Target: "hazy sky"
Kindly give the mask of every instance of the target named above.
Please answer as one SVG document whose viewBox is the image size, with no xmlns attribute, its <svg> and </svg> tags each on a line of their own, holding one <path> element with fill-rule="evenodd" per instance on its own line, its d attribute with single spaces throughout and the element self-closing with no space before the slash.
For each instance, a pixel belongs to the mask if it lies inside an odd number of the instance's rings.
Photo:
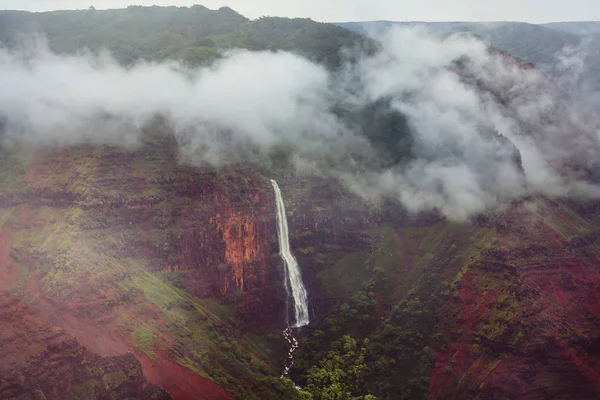
<svg viewBox="0 0 600 400">
<path fill-rule="evenodd" d="M 0 9 L 16 9 L 34 11 L 44 11 L 60 9 L 81 9 L 94 5 L 97 9 L 106 8 L 122 8 L 131 4 L 144 5 L 192 5 L 197 3 L 213 9 L 226 5 L 251 18 L 267 15 L 273 16 L 306 17 L 321 21 L 386 20 L 452 21 L 463 20 L 515 20 L 536 23 L 557 21 L 600 20 L 600 1 L 592 0 L 504 0 L 500 1 L 482 0 L 414 0 L 410 1 L 388 0 L 203 0 L 0 0 Z"/>
</svg>

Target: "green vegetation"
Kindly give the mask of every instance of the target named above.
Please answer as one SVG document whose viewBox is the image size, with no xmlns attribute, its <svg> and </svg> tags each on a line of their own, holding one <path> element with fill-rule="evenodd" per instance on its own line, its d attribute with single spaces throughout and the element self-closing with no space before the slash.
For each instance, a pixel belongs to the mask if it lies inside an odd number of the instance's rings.
<svg viewBox="0 0 600 400">
<path fill-rule="evenodd" d="M 389 317 L 381 322 L 373 290 L 375 282 L 370 280 L 320 326 L 313 328 L 310 337 L 304 340 L 297 356 L 294 368 L 294 375 L 314 399 L 344 399 L 361 400 L 390 399 L 420 399 L 427 390 L 430 371 L 433 364 L 433 348 L 439 339 L 434 335 L 436 322 L 434 315 L 414 294 L 394 307 Z"/>
<path fill-rule="evenodd" d="M 31 155 L 27 154 L 17 154 L 16 147 L 3 141 L 2 132 L 0 126 L 0 181 L 3 185 L 0 185 L 0 206 L 22 203 L 26 197 L 24 182 L 28 167 L 31 163 L 30 159 Z"/>
<path fill-rule="evenodd" d="M 325 318 L 310 325 L 297 353 L 292 371 L 292 378 L 316 399 L 426 399 L 435 354 L 445 343 L 450 334 L 447 330 L 458 316 L 457 302 L 448 301 L 455 298 L 459 286 L 448 283 L 460 280 L 460 276 L 493 240 L 494 230 L 442 221 L 424 227 L 406 226 L 400 231 L 385 225 L 368 233 L 372 242 L 365 250 L 352 252 L 343 246 L 333 247 L 325 243 L 316 245 L 312 260 L 320 266 L 319 280 L 327 297 L 336 301 L 336 305 Z M 503 304 L 511 300 L 501 298 L 497 300 Z M 507 313 L 514 308 L 510 307 L 498 312 Z M 299 236 L 298 243 L 303 243 Z"/>
<path fill-rule="evenodd" d="M 218 384 L 240 399 L 335 400 L 420 400 L 426 398 L 435 355 L 453 335 L 468 334 L 473 354 L 482 358 L 456 379 L 456 389 L 468 386 L 471 370 L 480 365 L 488 372 L 497 366 L 506 348 L 519 349 L 524 339 L 523 302 L 511 265 L 494 256 L 496 228 L 436 220 L 420 224 L 394 219 L 396 204 L 330 217 L 332 204 L 344 205 L 349 193 L 329 180 L 296 176 L 286 148 L 279 148 L 249 166 L 219 169 L 182 166 L 175 157 L 176 142 L 162 131 L 158 120 L 141 137 L 142 146 L 135 150 L 81 147 L 57 150 L 45 159 L 0 145 L 0 227 L 11 226 L 10 255 L 22 270 L 10 291 L 33 303 L 37 292 L 46 293 L 56 314 L 70 312 L 90 324 L 106 324 L 118 341 L 153 360 L 163 356 Z M 214 12 L 202 7 L 131 7 L 123 10 L 40 13 L 0 12 L 0 41 L 15 46 L 18 32 L 45 31 L 53 51 L 72 54 L 87 46 L 91 51 L 109 50 L 125 66 L 140 60 L 161 61 L 181 60 L 189 66 L 207 65 L 219 58 L 222 50 L 237 48 L 292 51 L 336 69 L 341 63 L 343 47 L 372 46 L 371 41 L 341 28 L 304 19 L 261 18 L 253 22 L 226 7 Z M 313 214 L 327 216 L 292 233 L 295 254 L 317 272 L 315 286 L 328 308 L 326 315 L 304 329 L 290 379 L 278 379 L 283 344 L 279 331 L 261 335 L 245 332 L 240 314 L 244 312 L 246 291 L 233 287 L 228 293 L 229 306 L 218 303 L 220 287 L 201 288 L 205 275 L 227 276 L 236 268 L 234 262 L 222 262 L 222 234 L 212 219 L 238 206 L 243 212 L 260 212 L 250 189 L 267 182 L 263 176 L 280 177 L 290 220 L 301 224 Z M 363 131 L 380 155 L 368 168 L 399 166 L 409 158 L 412 144 L 406 118 L 392 110 L 387 99 L 358 110 L 334 109 L 343 121 Z M 588 235 L 599 221 L 582 218 L 565 202 L 532 198 L 527 207 L 567 241 Z M 107 387 L 114 391 L 126 378 L 121 370 L 105 374 L 89 370 L 91 378 L 73 388 L 73 398 L 88 398 Z M 470 279 L 479 290 L 469 312 L 478 314 L 473 324 L 456 333 L 456 321 L 465 318 L 461 296 Z M 201 279 L 178 265 L 195 245 L 211 248 L 188 262 Z M 266 234 L 266 247 L 276 244 L 276 235 Z M 452 358 L 444 371 L 454 373 L 456 359 Z M 265 228 L 273 216 L 258 215 Z M 584 243 L 588 247 L 598 246 L 592 238 Z M 577 250 L 585 260 L 585 247 Z M 516 240 L 506 248 L 521 246 Z"/>
<path fill-rule="evenodd" d="M 392 309 L 391 315 L 373 337 L 369 355 L 372 362 L 371 372 L 375 377 L 373 383 L 376 393 L 387 399 L 415 399 L 422 398 L 427 391 L 429 384 L 429 378 L 434 361 L 434 348 L 439 345 L 439 337 L 435 334 L 436 322 L 435 315 L 431 308 L 425 306 L 419 297 L 410 296 Z"/>
<path fill-rule="evenodd" d="M 205 65 L 219 57 L 219 51 L 235 48 L 244 48 L 252 50 L 286 50 L 295 52 L 333 67 L 339 65 L 341 58 L 339 51 L 342 47 L 362 45 L 370 42 L 362 36 L 335 25 L 314 22 L 308 19 L 264 18 L 250 20 L 226 7 L 214 11 L 197 5 L 190 7 L 154 7 L 131 6 L 126 9 L 87 11 L 60 11 L 36 14 L 6 11 L 0 12 L 0 40 L 11 45 L 17 42 L 16 32 L 35 32 L 39 29 L 47 35 L 51 49 L 61 53 L 73 53 L 87 47 L 93 51 L 108 49 L 123 64 L 128 65 L 142 59 L 155 61 L 170 60 L 181 60 L 190 65 Z"/>
<path fill-rule="evenodd" d="M 47 293 L 60 314 L 70 313 L 64 307 L 80 307 L 85 310 L 78 318 L 84 324 L 97 325 L 151 359 L 166 357 L 224 387 L 239 399 L 306 399 L 305 395 L 278 378 L 282 337 L 277 336 L 277 346 L 272 346 L 265 338 L 246 334 L 237 317 L 237 306 L 226 307 L 213 299 L 204 299 L 194 296 L 184 289 L 185 272 L 158 273 L 159 270 L 180 261 L 179 247 L 183 235 L 198 231 L 212 240 L 216 236 L 215 225 L 209 221 L 215 212 L 213 202 L 202 202 L 184 187 L 173 193 L 174 181 L 188 183 L 190 179 L 208 186 L 223 180 L 222 192 L 230 198 L 238 196 L 240 206 L 253 207 L 247 188 L 262 178 L 251 172 L 243 176 L 235 172 L 202 170 L 181 166 L 169 159 L 168 150 L 146 148 L 132 152 L 109 148 L 76 148 L 47 154 L 42 162 L 45 167 L 35 170 L 30 183 L 22 186 L 27 190 L 37 186 L 38 204 L 0 208 L 0 227 L 11 226 L 8 247 L 23 264 L 23 279 L 16 282 L 14 292 L 28 301 L 35 301 L 37 292 Z M 73 396 L 87 398 L 118 380 L 116 374 L 103 383 L 99 377 L 73 389 Z M 76 193 L 75 200 L 65 206 L 60 203 L 62 194 L 54 196 L 58 187 L 68 196 Z M 14 189 L 0 185 L 10 195 Z M 114 179 L 122 179 L 117 185 Z"/>
<path fill-rule="evenodd" d="M 215 212 L 213 201 L 201 202 L 187 192 L 186 182 L 198 182 L 197 187 L 219 185 L 220 191 L 252 210 L 247 188 L 264 179 L 250 170 L 240 174 L 178 166 L 167 157 L 168 151 L 148 146 L 134 152 L 106 148 L 65 150 L 35 175 L 31 185 L 40 188 L 40 197 L 52 199 L 54 186 L 77 195 L 69 207 L 45 206 L 10 209 L 2 214 L 4 223 L 22 222 L 12 236 L 11 247 L 28 261 L 28 273 L 41 277 L 40 288 L 59 302 L 90 305 L 94 319 L 114 319 L 115 332 L 138 351 L 153 358 L 166 356 L 245 399 L 421 399 L 426 391 L 434 352 L 441 345 L 436 310 L 456 293 L 460 274 L 491 240 L 491 229 L 439 222 L 426 227 L 407 227 L 399 231 L 389 226 L 366 230 L 345 227 L 344 234 L 355 234 L 361 245 L 319 239 L 329 228 L 311 226 L 293 235 L 297 256 L 310 260 L 322 271 L 317 275 L 323 293 L 334 303 L 328 317 L 309 326 L 298 353 L 291 378 L 304 389 L 296 390 L 290 381 L 278 379 L 282 337 L 249 335 L 241 330 L 236 306 L 226 307 L 211 300 L 198 298 L 185 290 L 187 276 L 184 271 L 158 272 L 167 265 L 172 265 L 180 258 L 178 244 L 189 231 L 215 238 L 214 224 L 207 222 Z M 329 202 L 347 195 L 339 187 L 328 182 L 308 181 L 285 186 L 291 219 L 302 218 L 302 200 L 316 189 L 325 200 L 313 200 L 313 212 L 328 212 Z M 490 315 L 490 324 L 479 330 L 480 337 L 504 337 L 505 333 L 493 325 L 494 317 L 513 318 L 514 297 L 498 298 L 497 314 Z M 357 228 L 361 215 L 348 214 L 339 222 Z M 119 185 L 100 176 L 119 177 Z M 30 226 L 22 221 L 36 221 Z"/>
<path fill-rule="evenodd" d="M 154 352 L 154 336 L 152 332 L 147 330 L 140 326 L 136 326 L 133 331 L 131 336 L 135 343 L 136 350 L 143 352 L 147 355 L 152 359 L 158 358 Z"/>
<path fill-rule="evenodd" d="M 342 338 L 332 344 L 331 348 L 319 362 L 317 366 L 312 366 L 307 373 L 308 386 L 304 389 L 313 395 L 314 400 L 376 400 L 376 396 L 368 395 L 362 395 L 356 396 L 352 393 L 361 393 L 365 391 L 366 378 L 371 374 L 365 362 L 365 356 L 367 352 L 368 338 L 364 341 L 363 346 L 359 347 L 356 340 L 348 335 L 344 335 Z"/>
</svg>

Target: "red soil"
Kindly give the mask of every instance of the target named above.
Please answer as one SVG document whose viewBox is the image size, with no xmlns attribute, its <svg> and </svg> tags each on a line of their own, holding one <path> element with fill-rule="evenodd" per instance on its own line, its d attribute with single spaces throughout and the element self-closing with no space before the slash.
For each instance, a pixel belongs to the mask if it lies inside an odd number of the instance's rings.
<svg viewBox="0 0 600 400">
<path fill-rule="evenodd" d="M 160 386 L 164 388 L 177 400 L 234 400 L 234 397 L 222 388 L 211 381 L 196 374 L 192 371 L 159 355 L 158 359 L 152 360 L 146 355 L 142 353 L 136 353 L 136 357 L 141 362 L 145 377 L 154 385 Z"/>
<path fill-rule="evenodd" d="M 69 308 L 63 304 L 58 305 L 46 297 L 40 287 L 40 278 L 35 276 L 28 279 L 26 286 L 26 291 L 31 297 L 29 306 L 40 316 L 51 323 L 61 327 L 66 332 L 76 337 L 80 343 L 93 352 L 103 356 L 114 356 L 126 353 L 129 347 L 127 343 L 121 338 L 115 337 L 111 332 L 110 326 L 96 326 L 82 318 L 78 318 L 75 314 L 70 312 Z"/>
<path fill-rule="evenodd" d="M 18 264 L 10 257 L 10 246 L 9 242 L 11 229 L 8 225 L 4 225 L 0 230 L 0 289 L 7 289 L 14 285 L 19 275 L 20 269 Z"/>
<path fill-rule="evenodd" d="M 570 248 L 568 240 L 538 216 L 527 213 L 513 205 L 504 218 L 508 227 L 495 244 L 496 248 L 504 250 L 508 258 L 506 262 L 515 270 L 499 280 L 493 269 L 487 271 L 485 258 L 477 271 L 469 270 L 462 276 L 457 294 L 460 300 L 455 335 L 448 346 L 437 354 L 431 376 L 428 396 L 430 400 L 477 398 L 509 398 L 514 399 L 549 398 L 579 399 L 600 398 L 600 357 L 586 349 L 585 345 L 598 337 L 597 322 L 600 317 L 600 266 L 597 247 L 585 248 L 586 263 Z M 495 297 L 506 291 L 514 291 L 519 300 L 519 309 L 523 314 L 517 322 L 524 333 L 522 346 L 515 349 L 496 350 L 497 358 L 482 355 L 479 350 L 480 342 L 472 334 L 483 324 L 489 323 L 487 309 Z M 476 276 L 489 277 L 497 282 L 493 289 Z M 512 227 L 526 227 L 526 231 L 520 233 Z M 502 348 L 504 343 L 495 343 Z"/>
<path fill-rule="evenodd" d="M 115 333 L 116 327 L 111 324 L 110 318 L 108 317 L 105 325 L 99 327 L 71 313 L 76 311 L 76 305 L 68 306 L 64 309 L 56 305 L 42 294 L 38 288 L 39 279 L 29 279 L 27 284 L 28 292 L 35 296 L 31 305 L 38 315 L 51 322 L 61 327 L 68 333 L 76 337 L 82 344 L 95 353 L 104 356 L 112 356 L 124 354 L 134 348 L 133 343 L 128 343 L 126 339 Z M 148 381 L 167 390 L 175 400 L 233 400 L 234 398 L 223 389 L 211 381 L 172 361 L 165 355 L 158 353 L 159 359 L 152 360 L 143 353 L 135 352 L 134 354 L 142 364 L 143 371 Z"/>
</svg>

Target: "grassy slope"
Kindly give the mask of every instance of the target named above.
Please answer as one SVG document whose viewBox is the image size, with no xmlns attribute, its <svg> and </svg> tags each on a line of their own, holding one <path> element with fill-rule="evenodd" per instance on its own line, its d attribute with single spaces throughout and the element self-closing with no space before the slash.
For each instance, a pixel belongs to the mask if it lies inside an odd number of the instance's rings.
<svg viewBox="0 0 600 400">
<path fill-rule="evenodd" d="M 491 243 L 494 233 L 492 229 L 475 227 L 465 224 L 440 222 L 418 226 L 410 224 L 401 227 L 388 224 L 363 232 L 371 238 L 371 247 L 358 252 L 344 251 L 345 255 L 335 254 L 327 256 L 327 245 L 316 249 L 316 259 L 326 260 L 318 276 L 319 284 L 327 297 L 333 302 L 333 308 L 323 320 L 318 321 L 309 329 L 313 332 L 325 331 L 325 341 L 334 341 L 340 334 L 353 332 L 360 338 L 371 338 L 370 357 L 380 358 L 380 348 L 399 338 L 385 334 L 387 326 L 392 327 L 399 323 L 407 328 L 411 326 L 416 330 L 403 332 L 407 339 L 419 329 L 427 329 L 444 334 L 426 339 L 425 345 L 438 349 L 441 344 L 440 337 L 446 336 L 449 328 L 441 322 L 432 324 L 429 315 L 436 314 L 444 301 L 456 287 L 465 265 Z M 397 396 L 406 395 L 415 399 L 427 388 L 426 384 L 417 389 L 414 382 L 418 378 L 427 382 L 432 364 L 423 372 L 407 369 L 400 364 L 378 371 L 374 358 L 366 362 L 373 374 L 370 378 L 371 392 L 383 398 L 405 398 Z M 375 307 L 370 313 L 377 317 L 366 330 L 341 322 L 330 322 L 348 305 L 352 306 L 352 296 L 361 291 L 361 287 L 371 279 L 374 285 L 371 294 Z M 305 383 L 303 374 L 324 355 L 318 352 L 325 344 L 309 338 L 307 343 L 300 351 L 295 372 L 298 381 Z M 425 312 L 413 322 L 406 321 L 407 316 L 398 316 L 394 309 L 408 299 L 419 299 Z M 411 355 L 414 363 L 422 356 L 423 344 L 408 344 L 402 341 L 403 351 L 418 352 Z M 391 382 L 395 388 L 382 389 L 384 382 Z M 400 349 L 391 350 L 398 357 Z M 339 323 L 342 330 L 332 328 Z M 356 314 L 350 320 L 358 320 Z"/>
<path fill-rule="evenodd" d="M 556 398 L 580 398 L 597 395 L 594 380 L 590 380 L 585 368 L 597 369 L 594 353 L 578 344 L 597 340 L 598 325 L 597 314 L 598 298 L 594 294 L 598 284 L 598 265 L 596 261 L 583 265 L 579 251 L 570 248 L 569 240 L 594 231 L 593 221 L 598 216 L 594 214 L 578 214 L 568 202 L 535 197 L 530 202 L 514 205 L 502 218 L 489 251 L 467 265 L 459 277 L 454 295 L 460 307 L 456 318 L 462 329 L 446 350 L 438 355 L 435 377 L 430 393 L 432 398 L 464 398 L 474 392 L 483 397 L 504 395 L 509 398 L 545 398 L 552 392 Z M 598 255 L 596 245 L 590 243 L 585 251 Z M 579 287 L 576 282 L 587 282 L 587 288 Z M 571 352 L 580 356 L 564 356 Z"/>
<path fill-rule="evenodd" d="M 22 298 L 40 314 L 75 334 L 85 345 L 102 354 L 115 355 L 130 349 L 153 360 L 168 358 L 244 397 L 252 398 L 252 393 L 266 385 L 260 381 L 278 370 L 263 339 L 243 334 L 236 316 L 236 306 L 226 307 L 209 298 L 201 299 L 176 286 L 178 271 L 156 273 L 164 261 L 153 249 L 161 247 L 164 239 L 188 229 L 191 223 L 197 230 L 211 223 L 201 215 L 211 215 L 214 207 L 193 197 L 178 197 L 168 183 L 170 179 L 180 181 L 187 171 L 159 151 L 130 153 L 116 149 L 80 149 L 57 151 L 49 156 L 43 152 L 38 153 L 38 161 L 27 166 L 15 154 L 3 161 L 14 166 L 21 163 L 23 173 L 6 175 L 0 190 L 0 196 L 14 201 L 15 205 L 0 209 L 0 228 L 7 231 L 5 249 L 11 262 L 10 274 L 15 277 L 6 289 Z M 173 215 L 185 213 L 185 204 L 201 217 L 197 222 Z M 154 244 L 146 254 L 138 249 L 142 240 Z M 197 173 L 192 175 L 209 183 L 213 174 Z M 144 215 L 143 209 L 149 205 L 152 210 Z M 235 186 L 244 194 L 245 188 Z"/>
</svg>

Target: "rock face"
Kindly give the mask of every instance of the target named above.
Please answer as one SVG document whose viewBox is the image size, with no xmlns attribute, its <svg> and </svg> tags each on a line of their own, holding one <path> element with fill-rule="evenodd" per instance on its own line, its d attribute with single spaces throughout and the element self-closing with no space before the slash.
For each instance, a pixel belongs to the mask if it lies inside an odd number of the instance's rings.
<svg viewBox="0 0 600 400">
<path fill-rule="evenodd" d="M 310 179 L 312 180 L 296 180 L 283 183 L 282 190 L 285 201 L 289 203 L 288 208 L 290 229 L 290 241 L 300 266 L 309 295 L 311 312 L 317 317 L 324 317 L 331 311 L 330 306 L 336 301 L 327 295 L 318 278 L 318 274 L 327 269 L 333 259 L 338 259 L 344 254 L 371 248 L 371 237 L 365 231 L 376 226 L 375 217 L 366 205 L 359 199 L 340 188 L 339 184 L 326 180 Z"/>
<path fill-rule="evenodd" d="M 277 376 L 281 357 L 259 334 L 284 327 L 286 300 L 279 266 L 272 187 L 258 171 L 239 165 L 220 169 L 183 167 L 169 147 L 148 146 L 134 151 L 93 147 L 27 153 L 8 161 L 14 170 L 0 187 L 0 287 L 2 291 L 0 341 L 2 348 L 0 397 L 37 398 L 39 389 L 47 399 L 71 396 L 86 398 L 169 398 L 162 387 L 177 399 L 276 398 L 255 387 L 266 375 Z M 600 299 L 600 249 L 597 245 L 600 206 L 588 203 L 533 197 L 463 224 L 451 223 L 431 214 L 410 217 L 393 204 L 372 208 L 328 180 L 293 178 L 279 180 L 288 212 L 292 247 L 302 268 L 315 327 L 351 296 L 353 289 L 372 277 L 385 281 L 385 287 L 376 293 L 379 318 L 384 324 L 395 304 L 415 288 L 428 296 L 427 306 L 437 315 L 433 328 L 444 340 L 430 344 L 435 355 L 428 378 L 430 399 L 509 398 L 598 399 Z M 52 373 L 62 371 L 60 380 Z"/>
<path fill-rule="evenodd" d="M 6 295 L 0 295 L 0 317 L 2 324 L 0 331 L 0 349 L 2 356 L 0 363 L 0 398 L 31 399 L 122 399 L 167 400 L 172 398 L 165 390 L 149 384 L 143 374 L 141 365 L 132 354 L 110 357 L 102 357 L 92 353 L 84 347 L 73 337 L 67 334 L 61 329 L 48 323 L 36 316 L 16 298 Z"/>
<path fill-rule="evenodd" d="M 151 382 L 164 387 L 178 398 L 231 399 L 231 395 L 205 377 L 227 384 L 234 369 L 246 369 L 251 374 L 264 375 L 273 365 L 263 353 L 245 357 L 243 349 L 251 345 L 240 338 L 245 332 L 266 331 L 283 323 L 285 299 L 277 268 L 270 268 L 276 247 L 270 237 L 275 228 L 270 185 L 257 173 L 241 165 L 219 170 L 181 166 L 168 146 L 162 147 L 153 145 L 135 151 L 91 147 L 21 153 L 5 163 L 17 166 L 5 179 L 0 195 L 3 202 L 0 211 L 0 264 L 1 288 L 24 301 L 34 313 L 78 338 L 83 345 L 101 356 L 120 356 L 130 351 L 141 361 L 144 373 Z"/>
<path fill-rule="evenodd" d="M 600 296 L 599 251 L 593 238 L 599 214 L 576 215 L 568 202 L 536 198 L 529 202 L 516 203 L 494 222 L 495 237 L 478 256 L 470 261 L 456 278 L 455 319 L 449 343 L 437 354 L 429 391 L 429 399 L 461 398 L 512 399 L 593 399 L 599 397 L 600 354 L 597 347 L 600 336 Z"/>
<path fill-rule="evenodd" d="M 305 274 L 315 318 L 311 327 L 322 335 L 327 328 L 326 318 L 335 314 L 362 282 L 374 277 L 379 317 L 384 325 L 399 299 L 409 298 L 412 291 L 422 298 L 426 310 L 434 313 L 437 319 L 431 327 L 438 339 L 425 344 L 435 350 L 429 372 L 422 378 L 429 383 L 426 395 L 431 399 L 595 399 L 600 397 L 598 378 L 600 374 L 600 248 L 597 244 L 600 215 L 597 202 L 581 202 L 536 196 L 510 204 L 506 210 L 475 217 L 468 223 L 456 224 L 432 215 L 410 217 L 392 209 L 376 213 L 350 196 L 334 189 L 333 185 L 313 182 L 299 198 L 311 198 L 310 204 L 291 198 L 292 244 Z M 398 398 L 400 394 L 385 390 L 374 393 L 384 399 Z M 410 380 L 410 371 L 398 371 L 396 381 Z M 410 339 L 397 339 L 407 348 L 411 348 Z M 303 363 L 310 351 L 301 347 Z M 283 186 L 284 192 L 295 192 L 291 186 Z M 377 329 L 369 339 L 377 340 Z M 303 379 L 296 370 L 296 379 Z M 303 186 L 296 183 L 295 190 Z"/>
<path fill-rule="evenodd" d="M 142 258 L 153 273 L 177 276 L 177 282 L 193 295 L 202 298 L 215 298 L 226 304 L 241 302 L 245 310 L 265 306 L 269 297 L 267 288 L 270 236 L 274 229 L 272 214 L 272 195 L 262 177 L 250 169 L 241 166 L 218 170 L 181 167 L 170 152 L 153 150 L 130 152 L 107 148 L 101 149 L 86 148 L 38 154 L 38 160 L 31 166 L 25 178 L 28 185 L 21 201 L 37 205 L 47 204 L 60 210 L 80 208 L 83 218 L 70 221 L 80 229 L 90 232 L 101 230 L 108 233 L 128 230 L 136 234 L 124 238 L 119 247 L 110 249 L 118 256 Z M 247 294 L 260 289 L 264 292 L 244 296 L 242 300 L 235 295 L 239 290 Z M 263 322 L 251 316 L 248 321 Z"/>
</svg>

